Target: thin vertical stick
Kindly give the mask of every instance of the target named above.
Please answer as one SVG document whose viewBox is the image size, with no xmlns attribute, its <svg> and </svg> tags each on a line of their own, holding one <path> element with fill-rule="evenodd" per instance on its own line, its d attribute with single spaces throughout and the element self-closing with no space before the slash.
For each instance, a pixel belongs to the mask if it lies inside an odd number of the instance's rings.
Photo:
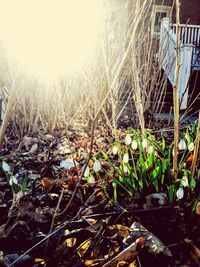
<svg viewBox="0 0 200 267">
<path fill-rule="evenodd" d="M 179 0 L 176 0 L 176 61 L 175 76 L 175 80 L 173 90 L 173 94 L 174 114 L 174 150 L 173 167 L 174 179 L 176 180 L 178 176 L 178 151 L 179 131 L 179 102 L 178 83 L 179 79 L 180 63 L 180 18 L 179 19 L 180 13 L 180 7 Z"/>
</svg>

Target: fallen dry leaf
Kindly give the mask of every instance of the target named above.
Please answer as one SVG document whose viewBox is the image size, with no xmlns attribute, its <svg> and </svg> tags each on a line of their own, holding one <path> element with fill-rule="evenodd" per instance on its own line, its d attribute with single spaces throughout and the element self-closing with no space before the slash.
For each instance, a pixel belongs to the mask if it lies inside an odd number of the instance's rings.
<svg viewBox="0 0 200 267">
<path fill-rule="evenodd" d="M 85 266 L 90 266 L 94 264 L 94 260 L 85 260 L 84 263 Z"/>
<path fill-rule="evenodd" d="M 144 246 L 144 241 L 145 241 L 143 237 L 139 237 L 139 238 L 124 250 L 112 259 L 103 265 L 103 267 L 116 267 L 118 263 L 123 261 L 124 262 L 133 262 L 134 258 L 138 255 L 140 248 L 141 250 Z"/>
<path fill-rule="evenodd" d="M 38 144 L 34 144 L 34 146 L 33 144 L 29 152 L 32 154 L 36 153 L 36 152 L 38 148 Z"/>
<path fill-rule="evenodd" d="M 122 237 L 123 238 L 127 237 L 130 233 L 130 228 L 126 226 L 118 224 L 114 225 L 113 225 L 109 227 L 109 231 L 111 235 L 112 233 L 112 235 L 117 234 L 118 237 Z"/>
<path fill-rule="evenodd" d="M 136 267 L 135 263 L 134 262 L 129 264 L 129 263 L 125 261 L 122 261 L 118 263 L 117 266 L 118 267 L 128 266 L 129 267 Z"/>
<path fill-rule="evenodd" d="M 77 248 L 77 251 L 81 254 L 79 255 L 83 255 L 90 245 L 92 241 L 93 240 L 89 239 L 85 241 Z"/>
<path fill-rule="evenodd" d="M 75 238 L 69 238 L 65 240 L 66 246 L 70 248 L 74 247 L 77 241 L 77 239 Z"/>
<path fill-rule="evenodd" d="M 200 252 L 199 248 L 192 243 L 192 241 L 186 238 L 185 240 L 184 238 L 184 242 L 186 243 L 189 250 L 191 256 L 194 261 L 199 262 L 200 258 Z"/>
<path fill-rule="evenodd" d="M 196 206 L 196 210 L 195 211 L 197 215 L 200 215 L 200 202 L 198 202 Z"/>
<path fill-rule="evenodd" d="M 41 181 L 42 186 L 45 188 L 50 188 L 54 183 L 55 182 L 50 179 L 46 177 L 44 177 Z"/>
</svg>

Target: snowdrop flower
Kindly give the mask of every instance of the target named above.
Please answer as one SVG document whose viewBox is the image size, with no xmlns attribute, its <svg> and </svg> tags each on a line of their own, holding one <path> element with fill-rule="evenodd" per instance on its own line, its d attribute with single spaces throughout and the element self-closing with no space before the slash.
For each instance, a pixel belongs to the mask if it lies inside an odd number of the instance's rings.
<svg viewBox="0 0 200 267">
<path fill-rule="evenodd" d="M 186 143 L 184 139 L 181 139 L 179 142 L 178 146 L 179 150 L 185 150 L 186 148 Z"/>
<path fill-rule="evenodd" d="M 185 176 L 183 176 L 181 182 L 181 184 L 185 187 L 187 187 L 189 185 L 188 180 L 189 179 Z"/>
<path fill-rule="evenodd" d="M 188 146 L 188 149 L 191 153 L 194 149 L 194 143 L 192 141 Z"/>
<path fill-rule="evenodd" d="M 87 183 L 92 184 L 96 183 L 95 182 L 94 176 L 92 175 L 91 175 L 87 177 Z"/>
<path fill-rule="evenodd" d="M 123 161 L 124 163 L 128 163 L 129 159 L 129 154 L 127 153 L 125 153 L 123 157 Z"/>
<path fill-rule="evenodd" d="M 154 149 L 153 150 L 153 146 L 149 146 L 147 150 L 147 151 L 149 154 L 153 153 Z"/>
<path fill-rule="evenodd" d="M 118 153 L 118 149 L 117 146 L 113 146 L 112 153 L 113 151 L 113 155 L 116 155 Z"/>
<path fill-rule="evenodd" d="M 10 172 L 11 170 L 10 166 L 4 161 L 3 160 L 2 167 L 5 172 Z"/>
<path fill-rule="evenodd" d="M 133 140 L 132 143 L 131 147 L 132 147 L 133 150 L 136 150 L 138 146 L 137 141 Z"/>
<path fill-rule="evenodd" d="M 132 142 L 131 136 L 129 135 L 130 134 L 126 135 L 125 139 L 125 143 L 126 145 L 130 145 Z"/>
<path fill-rule="evenodd" d="M 179 200 L 183 198 L 184 194 L 184 192 L 183 188 L 179 188 L 177 192 L 176 191 L 176 195 Z"/>
<path fill-rule="evenodd" d="M 14 184 L 18 184 L 18 181 L 14 175 L 10 177 L 9 182 L 10 186 L 12 186 Z"/>
<path fill-rule="evenodd" d="M 93 169 L 95 172 L 99 172 L 101 169 L 101 164 L 99 160 L 96 160 L 93 165 Z"/>
<path fill-rule="evenodd" d="M 126 174 L 128 171 L 128 169 L 126 165 L 123 167 L 123 172 Z"/>
<path fill-rule="evenodd" d="M 90 173 L 90 169 L 89 166 L 87 166 L 84 173 L 84 177 L 88 177 Z"/>
<path fill-rule="evenodd" d="M 112 182 L 112 186 L 115 187 L 118 185 L 114 182 Z"/>
<path fill-rule="evenodd" d="M 190 136 L 187 132 L 185 135 L 185 139 L 189 142 L 190 140 Z"/>
<path fill-rule="evenodd" d="M 148 140 L 147 139 L 143 139 L 142 144 L 143 148 L 146 148 L 148 145 Z"/>
</svg>

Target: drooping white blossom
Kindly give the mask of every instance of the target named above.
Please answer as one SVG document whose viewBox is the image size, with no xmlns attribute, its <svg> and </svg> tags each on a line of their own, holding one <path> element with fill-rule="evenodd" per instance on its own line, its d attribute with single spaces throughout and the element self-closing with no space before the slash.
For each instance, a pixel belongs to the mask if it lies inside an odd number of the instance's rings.
<svg viewBox="0 0 200 267">
<path fill-rule="evenodd" d="M 10 172 L 11 170 L 10 166 L 4 161 L 2 163 L 2 169 L 6 172 Z"/>
<path fill-rule="evenodd" d="M 190 139 L 191 139 L 189 134 L 187 133 L 185 134 L 185 138 L 189 143 Z"/>
<path fill-rule="evenodd" d="M 183 188 L 179 188 L 176 193 L 176 195 L 179 200 L 183 198 L 184 196 L 184 192 Z"/>
<path fill-rule="evenodd" d="M 188 149 L 191 153 L 194 149 L 194 143 L 192 141 L 190 144 L 189 142 Z"/>
<path fill-rule="evenodd" d="M 88 177 L 90 173 L 90 169 L 89 166 L 87 166 L 84 173 L 84 177 Z"/>
<path fill-rule="evenodd" d="M 115 187 L 118 185 L 114 182 L 112 182 L 112 186 Z"/>
<path fill-rule="evenodd" d="M 127 153 L 125 153 L 123 157 L 123 161 L 124 163 L 128 163 L 129 161 L 129 154 Z"/>
<path fill-rule="evenodd" d="M 114 145 L 112 151 L 114 156 L 115 155 L 118 153 L 118 149 L 117 146 Z"/>
<path fill-rule="evenodd" d="M 186 143 L 184 139 L 181 139 L 179 142 L 178 146 L 179 150 L 185 150 L 186 148 Z"/>
<path fill-rule="evenodd" d="M 126 174 L 128 171 L 128 167 L 125 165 L 123 168 L 123 172 Z"/>
<path fill-rule="evenodd" d="M 131 146 L 133 150 L 136 150 L 138 147 L 137 141 L 135 139 L 134 141 L 133 139 L 132 144 Z"/>
<path fill-rule="evenodd" d="M 101 169 L 101 164 L 99 160 L 96 160 L 93 165 L 93 169 L 95 172 L 99 172 Z"/>
<path fill-rule="evenodd" d="M 143 139 L 142 144 L 142 145 L 144 149 L 147 148 L 148 144 L 148 140 L 147 139 Z"/>
<path fill-rule="evenodd" d="M 14 175 L 12 175 L 9 180 L 10 187 L 11 186 L 14 184 L 18 184 L 18 181 Z"/>
<path fill-rule="evenodd" d="M 185 176 L 183 176 L 181 180 L 181 184 L 185 187 L 187 187 L 189 185 L 188 178 Z"/>
<path fill-rule="evenodd" d="M 132 143 L 132 139 L 130 135 L 128 133 L 125 138 L 125 143 L 126 145 L 130 145 Z"/>
</svg>

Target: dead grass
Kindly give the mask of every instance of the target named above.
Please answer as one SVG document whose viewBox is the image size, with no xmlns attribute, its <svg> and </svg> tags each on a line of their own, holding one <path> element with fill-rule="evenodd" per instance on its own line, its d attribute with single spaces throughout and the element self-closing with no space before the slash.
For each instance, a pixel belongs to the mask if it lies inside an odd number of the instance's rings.
<svg viewBox="0 0 200 267">
<path fill-rule="evenodd" d="M 11 106 L 11 114 L 8 119 L 12 121 L 12 125 L 13 131 L 20 137 L 34 130 L 46 129 L 47 131 L 52 132 L 58 128 L 67 127 L 73 124 L 76 119 L 81 118 L 87 121 L 92 120 L 100 113 L 111 129 L 116 138 L 116 130 L 118 126 L 118 120 L 123 119 L 125 107 L 132 104 L 132 113 L 136 120 L 135 128 L 141 128 L 142 133 L 147 125 L 148 129 L 151 125 L 150 121 L 145 122 L 145 112 L 148 111 L 152 114 L 161 111 L 166 90 L 166 76 L 161 76 L 161 65 L 157 62 L 154 51 L 158 51 L 158 42 L 152 39 L 151 24 L 152 15 L 151 10 L 153 0 L 136 1 L 127 0 L 120 4 L 114 15 L 112 1 L 107 2 L 108 7 L 105 22 L 104 31 L 92 66 L 85 66 L 80 73 L 75 73 L 73 77 L 61 79 L 51 84 L 42 83 L 38 80 L 29 79 L 10 64 L 8 69 L 4 73 L 1 78 L 3 85 L 1 85 L 0 95 L 4 98 L 5 102 L 8 103 L 8 95 L 13 94 Z M 11 93 L 13 81 L 15 81 L 13 93 Z"/>
</svg>

